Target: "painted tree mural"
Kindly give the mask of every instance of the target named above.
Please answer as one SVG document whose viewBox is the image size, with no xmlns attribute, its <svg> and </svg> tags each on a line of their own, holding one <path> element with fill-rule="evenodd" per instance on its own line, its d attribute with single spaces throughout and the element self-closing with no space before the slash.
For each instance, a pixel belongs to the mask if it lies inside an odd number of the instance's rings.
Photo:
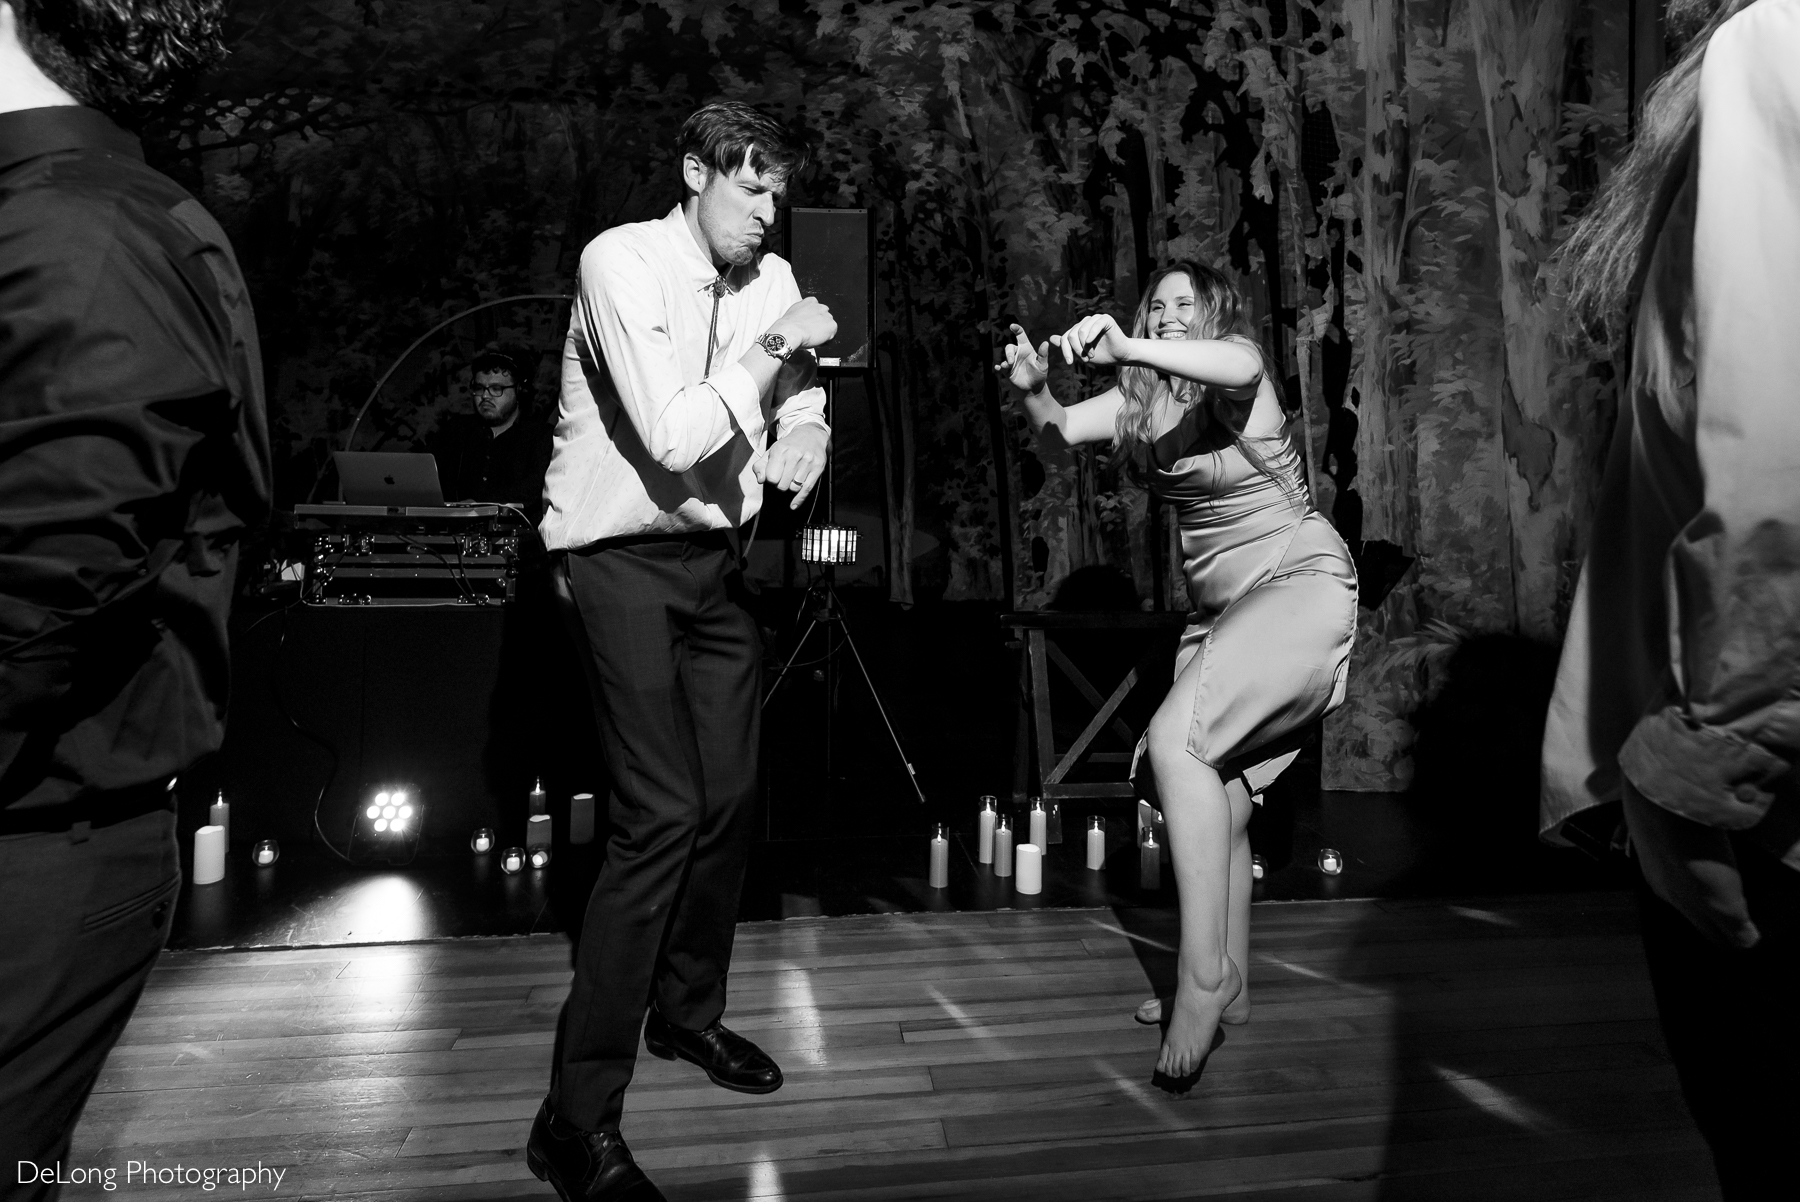
<svg viewBox="0 0 1800 1202">
<path fill-rule="evenodd" d="M 1201 257 L 1236 273 L 1300 408 L 1313 496 L 1355 549 L 1365 597 L 1350 704 L 1326 724 L 1327 787 L 1404 788 L 1414 712 L 1457 640 L 1478 632 L 1558 638 L 1609 419 L 1608 365 L 1577 358 L 1561 339 L 1554 251 L 1623 136 L 1624 5 L 1557 0 L 1234 0 L 739 0 L 244 0 L 235 7 L 234 55 L 181 112 L 146 133 L 154 155 L 221 214 L 243 254 L 262 323 L 285 499 L 304 493 L 376 377 L 419 333 L 464 308 L 505 295 L 567 292 L 581 246 L 607 225 L 661 215 L 674 202 L 672 134 L 691 107 L 720 94 L 770 106 L 812 137 L 820 163 L 793 191 L 798 203 L 866 206 L 875 214 L 878 344 L 868 389 L 883 452 L 891 598 L 1044 605 L 1074 569 L 1113 564 L 1145 600 L 1185 606 L 1170 530 L 1107 450 L 1040 454 L 988 368 L 1011 320 L 1042 336 L 1097 308 L 1128 316 L 1147 272 L 1173 256 Z M 410 358 L 368 417 L 358 445 L 409 445 L 428 434 L 445 409 L 460 351 L 496 340 L 537 349 L 548 390 L 565 316 L 554 304 L 496 307 Z M 1061 376 L 1070 398 L 1110 381 Z"/>
</svg>

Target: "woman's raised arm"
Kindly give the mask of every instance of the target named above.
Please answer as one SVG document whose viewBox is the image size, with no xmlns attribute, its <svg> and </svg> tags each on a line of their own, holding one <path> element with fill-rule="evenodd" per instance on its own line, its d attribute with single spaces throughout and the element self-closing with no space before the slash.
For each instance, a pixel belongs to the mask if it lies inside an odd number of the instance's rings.
<svg viewBox="0 0 1800 1202">
<path fill-rule="evenodd" d="M 1052 449 L 1111 440 L 1115 434 L 1117 414 L 1122 399 L 1117 387 L 1070 406 L 1061 405 L 1048 390 L 1048 342 L 1034 350 L 1023 328 L 1014 323 L 1010 328 L 1016 340 L 1005 347 L 1005 362 L 995 365 L 995 370 L 1007 378 L 1019 394 L 1032 429 L 1044 445 Z"/>
</svg>

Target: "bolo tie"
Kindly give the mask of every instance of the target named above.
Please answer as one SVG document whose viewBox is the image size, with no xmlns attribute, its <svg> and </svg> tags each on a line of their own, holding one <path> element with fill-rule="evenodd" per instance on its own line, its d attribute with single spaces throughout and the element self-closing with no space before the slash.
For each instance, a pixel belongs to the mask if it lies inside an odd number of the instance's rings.
<svg viewBox="0 0 1800 1202">
<path fill-rule="evenodd" d="M 706 358 L 703 378 L 710 376 L 710 365 L 716 346 L 717 325 L 720 301 L 730 290 L 727 280 L 728 270 L 707 285 L 706 290 L 712 295 L 713 303 Z"/>
</svg>

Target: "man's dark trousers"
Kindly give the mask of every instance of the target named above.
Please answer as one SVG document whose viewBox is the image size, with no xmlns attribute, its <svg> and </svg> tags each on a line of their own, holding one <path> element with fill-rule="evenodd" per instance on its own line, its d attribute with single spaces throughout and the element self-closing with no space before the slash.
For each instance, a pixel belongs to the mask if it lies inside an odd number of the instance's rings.
<svg viewBox="0 0 1800 1202">
<path fill-rule="evenodd" d="M 99 826 L 83 821 L 59 829 L 0 833 L 0 982 L 0 1114 L 0 1199 L 56 1198 L 57 1188 L 37 1181 L 20 1184 L 19 1160 L 48 1169 L 68 1157 L 68 1136 L 110 1049 L 122 1033 L 165 941 L 180 880 L 174 814 L 168 805 L 111 822 L 105 794 L 92 805 Z M 125 796 L 124 812 L 144 808 Z"/>
<path fill-rule="evenodd" d="M 559 1020 L 551 1094 L 555 1112 L 583 1130 L 618 1130 L 624 1092 L 633 1073 L 646 1007 L 652 1001 L 675 1027 L 699 1030 L 721 1017 L 753 815 L 757 776 L 761 674 L 760 639 L 754 620 L 733 598 L 737 558 L 731 534 L 721 532 L 673 538 L 624 540 L 566 554 L 561 569 L 579 654 L 584 649 L 601 740 L 613 786 L 606 858 L 588 904 L 576 954 L 573 986 Z"/>
<path fill-rule="evenodd" d="M 1792 1195 L 1792 1141 L 1800 1121 L 1800 961 L 1800 873 L 1778 862 L 1747 835 L 1733 840 L 1749 911 L 1763 938 L 1748 951 L 1721 949 L 1704 938 L 1681 914 L 1640 884 L 1641 919 L 1647 958 L 1662 1025 L 1689 1109 L 1711 1148 L 1726 1202 L 1746 1202 Z"/>
</svg>

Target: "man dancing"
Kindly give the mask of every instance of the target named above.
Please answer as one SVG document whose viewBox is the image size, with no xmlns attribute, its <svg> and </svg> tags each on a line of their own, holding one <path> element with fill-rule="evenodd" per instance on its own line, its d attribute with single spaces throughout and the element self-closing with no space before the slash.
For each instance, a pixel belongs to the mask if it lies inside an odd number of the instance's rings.
<svg viewBox="0 0 1800 1202">
<path fill-rule="evenodd" d="M 619 1133 L 624 1092 L 632 1076 L 640 1030 L 653 1055 L 689 1060 L 722 1087 L 759 1095 L 780 1088 L 783 1075 L 769 1056 L 720 1022 L 750 830 L 759 743 L 760 657 L 756 624 L 732 597 L 738 559 L 737 528 L 758 511 L 765 482 L 805 499 L 825 467 L 829 432 L 809 350 L 836 335 L 828 308 L 800 294 L 788 263 L 759 250 L 804 153 L 772 118 L 745 104 L 716 102 L 695 112 L 683 126 L 680 145 L 685 200 L 662 219 L 610 228 L 585 247 L 564 355 L 560 412 L 545 490 L 544 542 L 559 557 L 558 587 L 585 660 L 613 791 L 605 864 L 592 894 L 577 947 L 573 987 L 559 1020 L 550 1093 L 533 1123 L 527 1164 L 565 1199 L 653 1202 L 663 1196 L 636 1165 Z"/>
</svg>

